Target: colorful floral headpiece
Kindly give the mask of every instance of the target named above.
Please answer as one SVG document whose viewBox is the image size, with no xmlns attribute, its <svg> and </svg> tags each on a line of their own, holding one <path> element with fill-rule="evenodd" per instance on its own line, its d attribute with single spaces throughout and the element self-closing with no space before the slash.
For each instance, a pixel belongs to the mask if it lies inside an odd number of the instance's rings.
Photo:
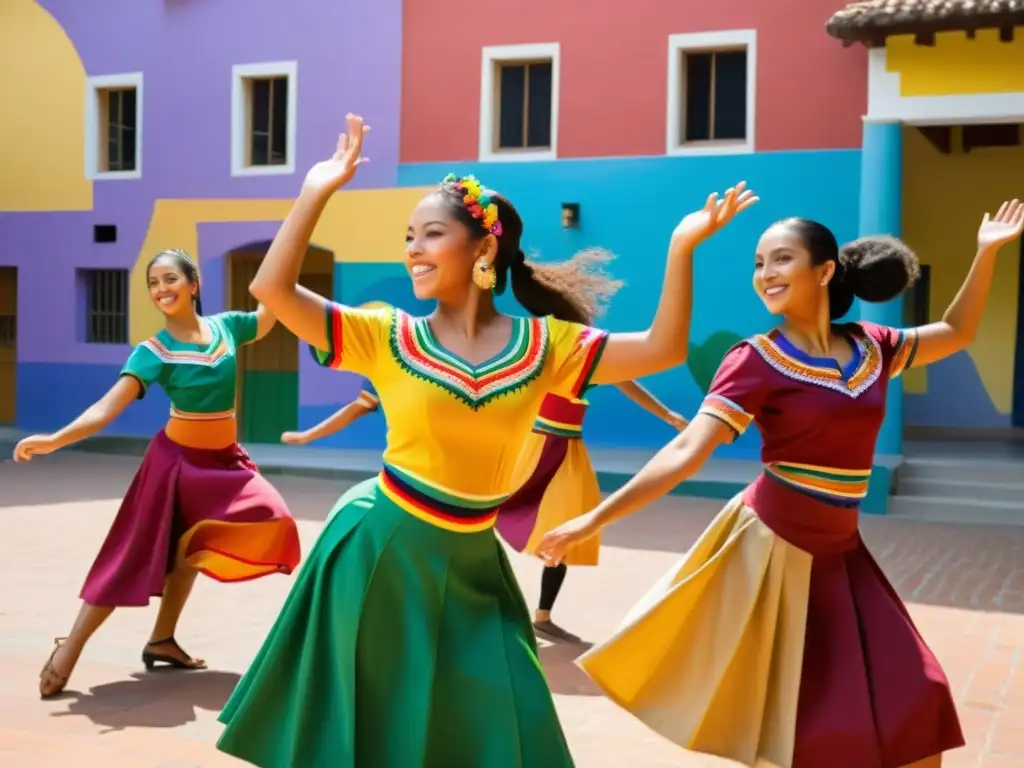
<svg viewBox="0 0 1024 768">
<path fill-rule="evenodd" d="M 498 217 L 498 208 L 492 197 L 484 192 L 483 188 L 479 181 L 472 175 L 458 177 L 454 174 L 449 174 L 441 183 L 446 184 L 451 184 L 458 190 L 463 193 L 463 202 L 472 216 L 480 220 L 484 229 L 490 234 L 500 236 L 503 232 L 501 223 Z"/>
</svg>

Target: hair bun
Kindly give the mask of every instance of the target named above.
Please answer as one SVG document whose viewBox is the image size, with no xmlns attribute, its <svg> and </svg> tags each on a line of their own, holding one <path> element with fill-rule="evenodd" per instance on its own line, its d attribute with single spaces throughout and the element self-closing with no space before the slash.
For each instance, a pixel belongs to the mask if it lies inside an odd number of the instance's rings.
<svg viewBox="0 0 1024 768">
<path fill-rule="evenodd" d="M 838 258 L 843 270 L 843 277 L 856 297 L 869 302 L 885 302 L 897 297 L 917 280 L 920 274 L 920 268 L 918 258 L 912 249 L 899 239 L 889 236 L 873 236 L 860 238 L 841 247 Z"/>
</svg>

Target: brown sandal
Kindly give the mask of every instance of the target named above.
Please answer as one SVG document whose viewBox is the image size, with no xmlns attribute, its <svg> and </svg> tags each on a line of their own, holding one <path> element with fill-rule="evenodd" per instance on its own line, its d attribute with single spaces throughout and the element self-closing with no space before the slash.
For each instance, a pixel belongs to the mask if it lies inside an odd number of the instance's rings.
<svg viewBox="0 0 1024 768">
<path fill-rule="evenodd" d="M 68 637 L 59 637 L 54 639 L 54 647 L 48 660 L 40 673 L 40 681 L 39 690 L 42 699 L 53 698 L 63 692 L 67 685 L 70 675 L 63 675 L 56 670 L 53 664 L 56 654 L 66 643 Z"/>
<path fill-rule="evenodd" d="M 572 644 L 578 644 L 582 642 L 581 638 L 562 628 L 549 619 L 544 621 L 534 621 L 533 626 L 536 633 L 543 634 L 546 638 Z"/>
<path fill-rule="evenodd" d="M 148 643 L 142 654 L 142 660 L 148 672 L 152 671 L 158 662 L 177 670 L 205 670 L 207 666 L 204 660 L 191 658 L 181 647 L 174 638 L 170 637 L 164 640 Z M 164 645 L 170 645 L 185 657 L 184 659 L 164 653 L 156 652 L 150 649 Z"/>
</svg>

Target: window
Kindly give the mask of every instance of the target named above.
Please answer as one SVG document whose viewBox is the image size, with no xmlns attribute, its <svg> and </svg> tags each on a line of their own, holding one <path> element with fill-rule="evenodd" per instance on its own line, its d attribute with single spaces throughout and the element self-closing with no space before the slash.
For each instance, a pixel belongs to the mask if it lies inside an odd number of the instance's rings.
<svg viewBox="0 0 1024 768">
<path fill-rule="evenodd" d="M 296 94 L 297 66 L 294 61 L 264 64 L 236 65 L 233 69 L 232 156 L 232 175 L 255 175 L 290 174 L 295 172 L 297 99 Z"/>
<path fill-rule="evenodd" d="M 531 160 L 554 159 L 557 154 L 559 59 L 559 44 L 527 44 L 521 45 L 487 47 L 483 49 L 482 58 L 480 141 L 480 160 Z"/>
<path fill-rule="evenodd" d="M 142 73 L 133 74 L 103 76 L 87 78 L 86 125 L 86 176 L 92 180 L 111 179 L 141 179 L 142 101 Z"/>
<path fill-rule="evenodd" d="M 0 349 L 13 351 L 16 347 L 17 329 L 17 267 L 0 267 Z"/>
<path fill-rule="evenodd" d="M 673 35 L 669 39 L 669 76 L 667 142 L 668 154 L 720 154 L 753 152 L 754 146 L 756 32 L 752 30 Z"/>
<path fill-rule="evenodd" d="M 84 342 L 94 344 L 128 344 L 128 297 L 129 271 L 120 269 L 79 269 L 81 291 L 84 295 L 85 321 Z"/>
</svg>

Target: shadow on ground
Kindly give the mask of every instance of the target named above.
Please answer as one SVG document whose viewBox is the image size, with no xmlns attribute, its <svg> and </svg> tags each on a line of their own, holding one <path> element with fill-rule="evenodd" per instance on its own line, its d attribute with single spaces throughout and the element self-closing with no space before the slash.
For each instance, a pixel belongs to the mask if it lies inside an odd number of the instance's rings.
<svg viewBox="0 0 1024 768">
<path fill-rule="evenodd" d="M 539 647 L 538 654 L 550 688 L 554 694 L 572 696 L 602 696 L 600 690 L 575 663 L 576 659 L 592 647 L 593 643 L 586 642 L 577 644 L 561 643 L 553 643 Z"/>
<path fill-rule="evenodd" d="M 101 733 L 134 728 L 174 728 L 196 721 L 196 710 L 220 711 L 241 678 L 235 673 L 212 671 L 188 672 L 174 671 L 134 672 L 130 679 L 95 686 L 86 693 L 67 691 L 57 700 L 69 702 L 66 710 L 53 713 L 52 717 L 85 717 L 105 729 Z"/>
</svg>

